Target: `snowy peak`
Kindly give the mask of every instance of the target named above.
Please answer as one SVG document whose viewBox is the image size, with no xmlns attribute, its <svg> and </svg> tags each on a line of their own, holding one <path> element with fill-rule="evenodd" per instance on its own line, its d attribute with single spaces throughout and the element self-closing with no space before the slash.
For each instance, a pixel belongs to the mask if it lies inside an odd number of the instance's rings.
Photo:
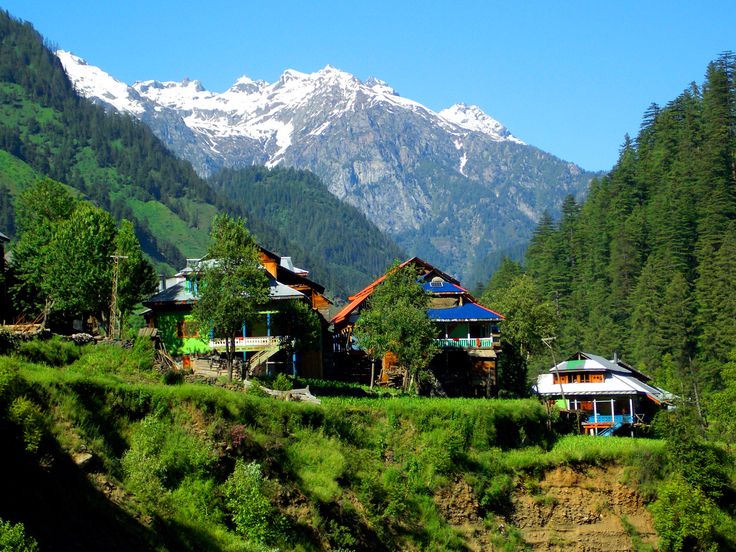
<svg viewBox="0 0 736 552">
<path fill-rule="evenodd" d="M 226 91 L 230 93 L 238 93 L 251 94 L 258 93 L 269 84 L 264 81 L 255 81 L 244 75 L 237 79 L 233 85 Z"/>
<path fill-rule="evenodd" d="M 213 94 L 206 90 L 199 81 L 186 78 L 180 82 L 172 81 L 139 81 L 133 84 L 132 88 L 141 96 L 159 105 L 180 110 L 190 110 L 194 109 L 204 100 L 211 98 Z"/>
<path fill-rule="evenodd" d="M 512 135 L 505 126 L 485 113 L 477 105 L 468 105 L 463 103 L 459 103 L 441 111 L 438 115 L 443 119 L 464 129 L 485 134 L 497 141 L 512 141 L 521 144 L 525 143 Z"/>
<path fill-rule="evenodd" d="M 113 77 L 99 68 L 88 64 L 85 60 L 67 51 L 60 50 L 56 53 L 75 88 L 82 96 L 99 100 L 113 106 L 116 110 L 137 115 L 142 114 L 145 110 L 141 104 L 140 97 L 129 86 Z"/>
</svg>

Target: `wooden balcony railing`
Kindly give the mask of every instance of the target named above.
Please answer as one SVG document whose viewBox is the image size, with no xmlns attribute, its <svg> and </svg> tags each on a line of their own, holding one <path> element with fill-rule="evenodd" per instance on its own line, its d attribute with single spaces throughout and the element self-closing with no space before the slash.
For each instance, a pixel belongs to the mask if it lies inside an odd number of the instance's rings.
<svg viewBox="0 0 736 552">
<path fill-rule="evenodd" d="M 499 345 L 500 341 L 498 337 L 486 337 L 482 338 L 457 338 L 435 339 L 435 343 L 442 348 L 460 348 L 464 349 L 487 348 L 492 348 Z"/>
<path fill-rule="evenodd" d="M 256 351 L 278 346 L 282 345 L 288 338 L 281 336 L 260 336 L 256 337 L 235 337 L 235 352 L 252 351 Z M 222 352 L 226 350 L 226 339 L 211 339 L 209 343 L 210 348 Z"/>
</svg>

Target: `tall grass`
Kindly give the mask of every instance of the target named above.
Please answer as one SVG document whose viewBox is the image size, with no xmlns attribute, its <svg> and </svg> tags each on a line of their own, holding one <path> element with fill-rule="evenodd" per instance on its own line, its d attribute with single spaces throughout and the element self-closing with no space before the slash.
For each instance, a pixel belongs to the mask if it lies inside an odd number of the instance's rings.
<svg viewBox="0 0 736 552">
<path fill-rule="evenodd" d="M 83 347 L 80 358 L 62 367 L 33 363 L 18 357 L 0 357 L 0 410 L 6 410 L 18 395 L 43 408 L 57 440 L 70 451 L 83 446 L 100 458 L 106 471 L 123 482 L 127 491 L 133 493 L 140 513 L 155 517 L 170 534 L 182 533 L 181 549 L 237 549 L 236 520 L 268 511 L 284 520 L 275 530 L 281 547 L 309 550 L 330 547 L 447 550 L 467 548 L 464 537 L 445 520 L 436 503 L 436 495 L 462 478 L 471 484 L 480 505 L 479 514 L 490 520 L 509 511 L 511 496 L 521 477 L 562 464 L 628 462 L 643 451 L 658 451 L 663 444 L 657 441 L 558 435 L 549 427 L 546 410 L 535 400 L 426 399 L 414 397 L 324 398 L 321 405 L 281 401 L 251 393 L 201 384 L 162 385 L 151 367 L 152 350 L 142 343 L 127 351 L 113 346 Z M 232 473 L 242 463 L 261 466 L 258 477 L 250 473 L 239 492 L 235 493 Z M 248 495 L 256 510 L 239 510 L 226 493 Z M 257 549 L 258 538 L 240 529 Z"/>
</svg>

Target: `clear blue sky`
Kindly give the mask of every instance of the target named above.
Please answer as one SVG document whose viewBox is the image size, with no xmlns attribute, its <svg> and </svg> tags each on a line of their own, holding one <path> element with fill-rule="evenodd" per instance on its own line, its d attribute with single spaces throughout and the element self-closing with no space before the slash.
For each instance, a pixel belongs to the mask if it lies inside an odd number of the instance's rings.
<svg viewBox="0 0 736 552">
<path fill-rule="evenodd" d="M 368 2 L 349 1 L 145 0 L 6 0 L 2 6 L 15 16 L 30 21 L 49 41 L 82 57 L 123 81 L 199 79 L 209 90 L 223 91 L 240 75 L 272 82 L 288 67 L 309 73 L 330 64 L 364 79 L 373 75 L 386 81 L 401 94 L 438 110 L 457 102 L 477 104 L 523 140 L 588 169 L 608 170 L 614 163 L 625 133 L 636 134 L 644 111 L 651 102 L 667 103 L 693 81 L 701 84 L 707 63 L 724 50 L 736 50 L 736 1 L 585 0 L 579 1 L 434 2 L 430 0 L 406 2 L 375 0 Z"/>
</svg>

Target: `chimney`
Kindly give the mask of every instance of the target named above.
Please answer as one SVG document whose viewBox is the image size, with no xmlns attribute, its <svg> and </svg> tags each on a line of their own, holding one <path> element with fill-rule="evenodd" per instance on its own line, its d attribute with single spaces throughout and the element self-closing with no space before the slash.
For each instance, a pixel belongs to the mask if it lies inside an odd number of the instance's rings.
<svg viewBox="0 0 736 552">
<path fill-rule="evenodd" d="M 165 291 L 166 289 L 166 278 L 165 274 L 161 271 L 160 276 L 159 292 Z"/>
<path fill-rule="evenodd" d="M 613 361 L 616 365 L 617 364 L 619 363 L 619 359 L 617 351 L 614 351 L 614 356 Z"/>
</svg>

